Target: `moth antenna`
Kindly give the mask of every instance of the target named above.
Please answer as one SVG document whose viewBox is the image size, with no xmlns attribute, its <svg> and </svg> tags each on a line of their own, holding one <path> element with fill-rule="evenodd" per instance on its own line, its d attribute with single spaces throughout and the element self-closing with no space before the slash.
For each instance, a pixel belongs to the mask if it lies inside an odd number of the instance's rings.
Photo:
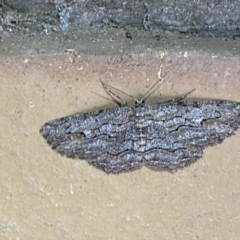
<svg viewBox="0 0 240 240">
<path fill-rule="evenodd" d="M 112 98 L 108 98 L 101 95 L 93 91 L 91 92 L 99 96 L 100 97 L 105 99 L 116 103 L 117 105 L 122 106 L 121 104 L 116 101 L 116 100 Z"/>
<path fill-rule="evenodd" d="M 163 76 L 164 77 L 161 77 L 158 81 L 154 83 L 150 89 L 144 94 L 142 99 L 140 100 L 143 101 L 144 101 L 154 93 L 160 86 L 160 85 L 155 89 L 153 89 L 159 82 L 163 80 L 163 79 L 171 70 L 171 69 L 167 71 Z"/>
<path fill-rule="evenodd" d="M 106 93 L 110 96 L 112 101 L 116 103 L 117 105 L 122 106 L 124 105 L 127 106 L 127 104 L 125 100 L 124 100 L 114 93 L 109 89 L 106 88 L 109 87 L 115 89 L 115 88 L 105 83 L 100 79 L 100 81 Z M 117 98 L 122 101 L 122 103 L 116 99 L 114 98 Z M 117 88 L 116 90 L 118 90 Z"/>
<path fill-rule="evenodd" d="M 100 79 L 100 81 L 104 89 L 110 97 L 114 99 L 114 97 L 118 98 L 119 99 L 126 105 L 127 105 L 126 101 L 124 100 L 109 89 L 106 88 L 110 88 L 113 89 L 129 97 L 138 102 L 139 100 L 135 98 L 135 97 L 120 90 L 110 85 L 105 83 Z"/>
</svg>

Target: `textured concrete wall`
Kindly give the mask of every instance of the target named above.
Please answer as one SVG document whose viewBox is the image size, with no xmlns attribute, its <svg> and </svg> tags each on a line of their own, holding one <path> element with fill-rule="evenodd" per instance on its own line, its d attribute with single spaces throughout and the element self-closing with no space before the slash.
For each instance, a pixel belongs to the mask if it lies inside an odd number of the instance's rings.
<svg viewBox="0 0 240 240">
<path fill-rule="evenodd" d="M 129 239 L 142 240 L 176 239 L 180 240 L 193 239 L 240 239 L 239 223 L 240 207 L 240 137 L 239 132 L 219 145 L 206 149 L 203 158 L 188 167 L 174 173 L 154 171 L 144 167 L 136 171 L 115 175 L 109 175 L 89 165 L 84 161 L 76 161 L 61 156 L 50 148 L 39 133 L 40 127 L 47 121 L 79 112 L 84 112 L 116 106 L 108 98 L 99 79 L 139 99 L 157 81 L 161 68 L 163 74 L 168 73 L 159 89 L 147 100 L 147 104 L 165 99 L 172 99 L 191 90 L 196 89 L 188 98 L 233 100 L 240 102 L 240 41 L 236 38 L 238 21 L 239 1 L 207 1 L 211 3 L 200 1 L 145 1 L 104 1 L 10 0 L 0 2 L 0 110 L 0 239 L 74 239 L 93 240 L 112 239 L 116 240 Z M 231 37 L 204 37 L 209 34 L 215 36 L 226 35 Z M 124 96 L 129 105 L 133 104 Z"/>
<path fill-rule="evenodd" d="M 27 26 L 38 31 L 36 27 L 40 24 L 49 24 L 55 27 L 60 27 L 64 33 L 69 30 L 75 31 L 82 27 L 86 27 L 96 25 L 115 27 L 133 27 L 143 28 L 146 30 L 161 29 L 173 31 L 177 31 L 181 33 L 191 33 L 203 35 L 224 36 L 238 36 L 240 33 L 239 27 L 240 21 L 239 17 L 240 7 L 240 1 L 233 1 L 225 0 L 221 1 L 217 0 L 208 1 L 204 0 L 194 1 L 184 0 L 176 1 L 172 0 L 168 1 L 163 0 L 155 1 L 148 0 L 144 1 L 104 0 L 100 1 L 68 0 L 2 0 L 3 6 L 7 6 L 11 10 L 20 14 L 23 19 L 29 19 Z M 1 25 L 5 25 L 3 19 L 6 17 L 7 11 L 2 14 Z M 19 18 L 18 23 L 27 23 Z"/>
</svg>

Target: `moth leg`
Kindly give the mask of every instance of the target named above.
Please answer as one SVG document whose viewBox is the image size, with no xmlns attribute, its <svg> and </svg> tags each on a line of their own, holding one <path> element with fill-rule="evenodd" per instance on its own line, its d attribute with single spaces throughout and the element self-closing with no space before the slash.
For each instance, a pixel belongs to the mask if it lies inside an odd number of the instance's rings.
<svg viewBox="0 0 240 240">
<path fill-rule="evenodd" d="M 127 106 L 127 105 L 126 101 L 122 99 L 122 98 L 117 95 L 112 91 L 109 89 L 110 87 L 114 89 L 116 88 L 112 87 L 109 85 L 105 83 L 100 79 L 100 81 L 105 91 L 117 105 L 122 106 Z M 118 91 L 120 91 L 119 89 Z"/>
<path fill-rule="evenodd" d="M 169 100 L 167 100 L 161 103 L 175 102 L 176 102 L 180 101 L 184 99 L 188 96 L 194 91 L 197 89 L 192 89 L 192 90 L 176 98 Z"/>
<path fill-rule="evenodd" d="M 120 106 L 128 106 L 126 101 L 124 100 L 113 92 L 109 89 L 106 91 L 108 91 L 110 95 L 112 95 L 119 100 L 123 102 L 123 104 L 120 103 Z M 116 100 L 118 103 L 120 102 Z"/>
</svg>

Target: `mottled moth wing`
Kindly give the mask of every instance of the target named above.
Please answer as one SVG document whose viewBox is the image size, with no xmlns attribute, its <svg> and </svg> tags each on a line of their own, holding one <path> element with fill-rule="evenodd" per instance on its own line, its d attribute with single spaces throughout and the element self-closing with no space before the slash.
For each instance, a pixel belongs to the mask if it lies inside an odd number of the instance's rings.
<svg viewBox="0 0 240 240">
<path fill-rule="evenodd" d="M 236 102 L 211 100 L 213 101 L 183 101 L 160 103 L 150 106 L 143 103 L 139 104 L 135 107 L 118 107 L 86 113 L 77 114 L 48 122 L 42 126 L 40 131 L 49 144 L 59 153 L 68 157 L 73 158 L 85 159 L 91 164 L 109 173 L 116 173 L 135 169 L 140 167 L 144 164 L 159 169 L 176 169 L 194 161 L 202 156 L 204 148 L 211 145 L 222 142 L 224 138 L 230 136 L 240 126 L 240 103 Z"/>
<path fill-rule="evenodd" d="M 187 164 L 193 162 L 202 156 L 204 147 L 220 143 L 227 137 L 233 134 L 240 124 L 240 103 L 231 101 L 213 100 L 211 101 L 184 101 L 168 103 L 159 103 L 152 106 L 151 109 L 152 113 L 158 121 L 154 122 L 160 127 L 156 127 L 154 131 L 158 133 L 152 136 L 144 158 L 146 164 L 156 168 L 165 168 L 174 169 L 185 166 Z M 161 128 L 161 131 L 156 130 Z"/>
<path fill-rule="evenodd" d="M 134 138 L 133 133 L 134 123 L 129 119 L 134 118 L 134 108 L 126 107 L 116 107 L 103 110 L 98 110 L 93 112 L 76 114 L 71 116 L 58 119 L 48 122 L 42 126 L 40 131 L 43 136 L 52 147 L 57 152 L 70 158 L 85 159 L 91 164 L 107 172 L 117 173 L 123 170 L 129 170 L 141 167 L 143 158 L 131 151 L 131 143 Z"/>
</svg>

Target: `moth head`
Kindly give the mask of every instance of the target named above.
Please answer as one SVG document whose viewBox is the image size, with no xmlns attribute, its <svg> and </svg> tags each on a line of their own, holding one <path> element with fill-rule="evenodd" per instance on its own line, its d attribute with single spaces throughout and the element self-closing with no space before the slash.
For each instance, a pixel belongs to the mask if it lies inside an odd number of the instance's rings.
<svg viewBox="0 0 240 240">
<path fill-rule="evenodd" d="M 138 107 L 146 105 L 145 104 L 145 99 L 139 99 L 141 100 L 136 100 L 135 103 L 135 107 Z"/>
</svg>

